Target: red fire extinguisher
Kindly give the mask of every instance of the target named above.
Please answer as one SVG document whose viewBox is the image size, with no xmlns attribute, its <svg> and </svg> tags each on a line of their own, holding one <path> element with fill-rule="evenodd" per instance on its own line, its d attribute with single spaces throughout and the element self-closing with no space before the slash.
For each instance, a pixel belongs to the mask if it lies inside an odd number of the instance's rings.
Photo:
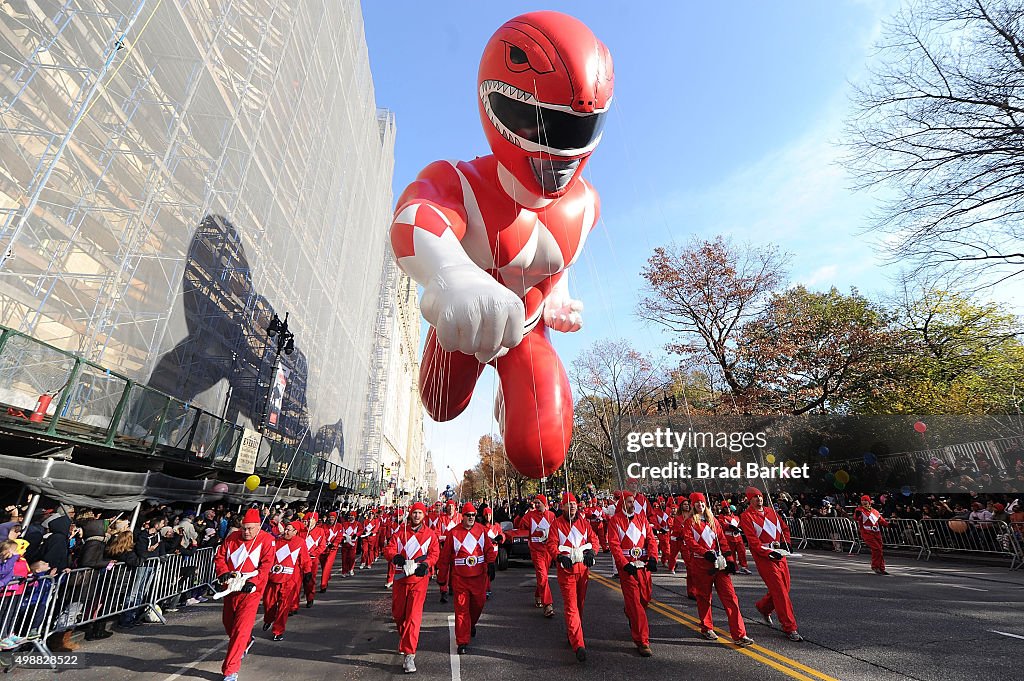
<svg viewBox="0 0 1024 681">
<path fill-rule="evenodd" d="M 44 394 L 39 397 L 36 406 L 29 418 L 29 422 L 42 422 L 46 415 L 47 410 L 52 402 L 53 396 L 49 394 Z"/>
</svg>

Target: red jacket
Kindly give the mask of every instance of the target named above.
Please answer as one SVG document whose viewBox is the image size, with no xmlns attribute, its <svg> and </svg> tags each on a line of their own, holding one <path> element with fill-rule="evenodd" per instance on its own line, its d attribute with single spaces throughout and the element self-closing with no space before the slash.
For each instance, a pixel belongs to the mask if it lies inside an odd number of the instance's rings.
<svg viewBox="0 0 1024 681">
<path fill-rule="evenodd" d="M 758 558 L 765 558 L 773 549 L 772 543 L 784 543 L 791 546 L 790 532 L 787 523 L 782 521 L 774 510 L 765 506 L 759 513 L 752 508 L 748 508 L 741 514 L 740 525 L 746 537 L 752 555 Z"/>
<path fill-rule="evenodd" d="M 447 584 L 451 573 L 460 577 L 475 577 L 486 573 L 486 564 L 495 562 L 496 556 L 485 526 L 477 524 L 467 531 L 461 524 L 449 530 L 448 539 L 441 549 L 438 561 L 438 584 Z"/>
<path fill-rule="evenodd" d="M 582 514 L 578 513 L 573 523 L 569 522 L 566 514 L 556 518 L 552 524 L 547 540 L 547 546 L 552 555 L 572 557 L 569 549 L 590 550 L 596 551 L 600 546 L 598 537 L 590 523 Z M 576 562 L 570 572 L 578 574 L 586 570 L 586 566 L 580 562 Z M 564 571 L 564 567 L 558 564 L 558 569 Z"/>
<path fill-rule="evenodd" d="M 545 547 L 547 539 L 550 533 L 551 526 L 555 519 L 554 514 L 550 511 L 542 511 L 530 510 L 521 518 L 517 524 L 518 529 L 526 529 L 529 533 L 530 549 L 532 550 L 536 547 Z"/>
<path fill-rule="evenodd" d="M 616 568 L 621 571 L 624 566 L 629 562 L 641 561 L 646 563 L 649 558 L 658 559 L 658 543 L 644 513 L 635 513 L 630 519 L 620 510 L 609 520 L 607 530 L 607 538 Z"/>
<path fill-rule="evenodd" d="M 297 535 L 290 540 L 279 538 L 275 539 L 274 548 L 274 561 L 269 578 L 270 582 L 279 583 L 294 579 L 294 574 L 297 569 L 303 575 L 311 571 L 311 559 L 308 553 L 304 539 Z"/>
<path fill-rule="evenodd" d="M 256 594 L 262 594 L 270 573 L 274 560 L 274 541 L 270 534 L 260 530 L 252 541 L 246 543 L 242 538 L 242 530 L 235 530 L 227 536 L 215 554 L 215 572 L 217 576 L 232 572 L 259 572 L 256 576 L 248 580 L 257 586 Z"/>
<path fill-rule="evenodd" d="M 428 580 L 432 569 L 436 566 L 440 554 L 439 541 L 433 530 L 423 523 L 417 531 L 413 531 L 410 525 L 406 524 L 393 536 L 384 549 L 384 557 L 390 562 L 397 555 L 406 560 L 413 560 L 419 562 L 425 562 L 428 566 L 428 573 L 422 577 L 413 576 L 408 578 L 414 580 Z M 403 579 L 407 577 L 399 567 L 396 571 L 395 579 Z"/>
</svg>

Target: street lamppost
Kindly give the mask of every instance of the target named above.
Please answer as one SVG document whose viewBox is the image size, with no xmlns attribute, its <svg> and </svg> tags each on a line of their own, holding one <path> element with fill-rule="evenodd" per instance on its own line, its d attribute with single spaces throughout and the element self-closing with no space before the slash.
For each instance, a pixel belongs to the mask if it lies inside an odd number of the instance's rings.
<svg viewBox="0 0 1024 681">
<path fill-rule="evenodd" d="M 274 389 L 276 385 L 278 371 L 280 363 L 280 356 L 282 352 L 287 355 L 291 355 L 294 350 L 294 334 L 289 331 L 288 324 L 289 313 L 287 313 L 283 322 L 275 313 L 266 330 L 268 337 L 272 340 L 276 340 L 276 350 L 269 388 L 265 402 L 259 429 L 261 434 L 265 431 L 269 414 Z"/>
</svg>

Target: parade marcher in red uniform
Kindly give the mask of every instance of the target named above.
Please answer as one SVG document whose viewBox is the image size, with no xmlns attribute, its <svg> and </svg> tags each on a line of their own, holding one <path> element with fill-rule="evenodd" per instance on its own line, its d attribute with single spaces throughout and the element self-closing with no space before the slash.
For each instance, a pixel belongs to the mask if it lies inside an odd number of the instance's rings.
<svg viewBox="0 0 1024 681">
<path fill-rule="evenodd" d="M 854 521 L 857 525 L 862 539 L 869 548 L 871 553 L 871 570 L 877 574 L 888 575 L 885 567 L 881 527 L 889 527 L 889 521 L 882 517 L 880 513 L 872 507 L 872 501 L 870 496 L 864 494 L 861 498 L 861 505 L 854 510 Z"/>
<path fill-rule="evenodd" d="M 423 609 L 432 569 L 436 565 L 439 555 L 437 536 L 424 522 L 426 510 L 422 503 L 416 502 L 410 508 L 407 523 L 392 538 L 385 550 L 385 558 L 396 565 L 398 569 L 392 593 L 392 612 L 400 638 L 399 652 L 405 656 L 403 667 L 404 672 L 411 673 L 416 671 L 414 660 L 418 642 Z"/>
<path fill-rule="evenodd" d="M 397 510 L 387 525 L 386 529 L 387 535 L 387 541 L 385 547 L 390 543 L 391 538 L 400 530 L 403 524 Z M 385 588 L 392 589 L 397 568 L 394 563 L 389 562 Z"/>
<path fill-rule="evenodd" d="M 326 548 L 326 538 L 323 528 L 318 525 L 319 515 L 315 512 L 310 512 L 303 518 L 304 532 L 300 533 L 310 558 L 312 579 L 305 578 L 302 574 L 296 573 L 295 579 L 299 589 L 295 597 L 295 610 L 299 608 L 300 592 L 304 592 L 306 601 L 306 607 L 311 608 L 313 604 L 315 595 L 316 574 L 320 556 Z"/>
<path fill-rule="evenodd" d="M 547 507 L 547 499 L 543 494 L 537 494 L 533 501 L 533 509 L 525 513 L 518 523 L 518 529 L 526 529 L 529 533 L 529 547 L 535 571 L 536 584 L 535 593 L 535 607 L 544 608 L 544 617 L 554 617 L 553 599 L 548 581 L 548 570 L 553 557 L 548 547 L 547 541 L 554 515 Z"/>
<path fill-rule="evenodd" d="M 476 508 L 470 503 L 465 503 L 461 510 L 461 523 L 448 531 L 447 541 L 441 550 L 438 565 L 438 582 L 448 586 L 454 598 L 455 634 L 458 654 L 466 653 L 470 639 L 476 635 L 476 625 L 484 607 L 489 580 L 495 577 L 495 558 L 492 545 L 485 526 L 476 523 Z"/>
<path fill-rule="evenodd" d="M 549 552 L 556 557 L 557 577 L 563 600 L 567 637 L 579 663 L 587 659 L 582 626 L 582 615 L 589 578 L 589 568 L 595 564 L 598 539 L 591 525 L 579 512 L 577 501 L 573 494 L 567 492 L 562 498 L 563 514 L 553 520 L 547 541 Z"/>
<path fill-rule="evenodd" d="M 661 497 L 651 505 L 648 514 L 648 518 L 658 540 L 660 559 L 662 565 L 667 565 L 667 554 L 670 550 L 670 545 L 671 517 L 663 510 Z"/>
<path fill-rule="evenodd" d="M 305 526 L 297 521 L 283 526 L 274 542 L 274 561 L 263 599 L 264 613 L 263 628 L 264 632 L 273 627 L 273 640 L 278 641 L 283 640 L 287 621 L 294 602 L 296 585 L 294 574 L 299 573 L 305 581 L 312 581 L 312 565 L 304 539 L 298 535 Z"/>
<path fill-rule="evenodd" d="M 636 511 L 634 492 L 626 490 L 621 493 L 619 508 L 608 524 L 608 535 L 611 552 L 617 570 L 632 638 L 641 656 L 648 657 L 652 654 L 650 646 L 648 621 L 646 611 L 652 596 L 653 584 L 651 574 L 658 570 L 657 540 L 647 521 L 646 513 Z"/>
<path fill-rule="evenodd" d="M 499 546 L 505 541 L 505 537 L 501 525 L 493 521 L 493 510 L 487 506 L 482 506 L 479 512 L 480 521 L 487 530 L 487 534 L 491 542 L 495 565 L 497 560 Z M 489 576 L 486 594 L 486 598 L 490 600 L 491 594 L 491 588 L 490 583 L 492 581 Z"/>
<path fill-rule="evenodd" d="M 372 511 L 362 524 L 360 535 L 362 543 L 362 560 L 359 569 L 370 569 L 377 557 L 378 539 L 380 521 Z"/>
<path fill-rule="evenodd" d="M 673 518 L 670 533 L 670 550 L 674 553 L 669 563 L 669 568 L 674 574 L 677 563 L 676 555 L 682 554 L 683 564 L 686 571 L 685 583 L 687 596 L 690 600 L 696 600 L 696 595 L 691 582 L 690 573 L 691 566 L 685 547 L 685 535 L 684 528 L 692 513 L 690 502 L 685 496 L 679 503 L 677 513 Z"/>
<path fill-rule="evenodd" d="M 608 550 L 606 537 L 604 533 L 605 527 L 605 522 L 601 507 L 595 507 L 587 511 L 588 521 L 598 540 L 595 550 L 606 551 Z"/>
<path fill-rule="evenodd" d="M 218 549 L 215 558 L 215 570 L 220 584 L 225 585 L 235 574 L 257 573 L 248 579 L 241 589 L 224 597 L 222 621 L 229 640 L 225 659 L 222 666 L 225 681 L 237 681 L 241 660 L 254 640 L 252 632 L 258 610 L 274 559 L 274 541 L 269 534 L 261 531 L 262 522 L 258 510 L 250 508 L 244 516 L 241 529 L 230 533 Z"/>
<path fill-rule="evenodd" d="M 733 641 L 738 646 L 745 647 L 753 644 L 753 640 L 747 636 L 737 597 L 729 574 L 736 574 L 736 564 L 721 523 L 717 522 L 707 506 L 705 496 L 698 491 L 689 496 L 693 513 L 684 526 L 685 544 L 693 566 L 692 581 L 697 598 L 698 615 L 702 623 L 701 634 L 707 640 L 717 640 L 712 617 L 712 586 L 716 590 L 726 612 Z"/>
<path fill-rule="evenodd" d="M 718 519 L 726 536 L 728 546 L 734 553 L 738 569 L 736 574 L 748 575 L 752 574 L 748 567 L 742 529 L 740 527 L 740 519 L 734 512 L 735 508 L 730 505 L 727 500 L 721 503 L 721 510 Z"/>
<path fill-rule="evenodd" d="M 325 547 L 319 558 L 321 572 L 320 593 L 326 593 L 341 540 L 342 527 L 338 520 L 338 514 L 332 511 L 328 515 L 327 521 L 323 528 L 325 543 Z"/>
<path fill-rule="evenodd" d="M 342 571 L 342 577 L 346 577 L 354 575 L 355 564 L 356 560 L 358 540 L 361 529 L 361 524 L 356 520 L 357 516 L 356 511 L 349 511 L 347 515 L 347 521 L 341 523 L 341 532 L 340 537 L 341 541 Z"/>
<path fill-rule="evenodd" d="M 803 641 L 798 631 L 792 604 L 789 596 L 790 574 L 785 556 L 776 550 L 783 544 L 791 546 L 788 525 L 782 521 L 773 509 L 764 506 L 762 493 L 757 488 L 749 487 L 746 492 L 749 505 L 741 516 L 740 524 L 746 538 L 760 576 L 768 589 L 768 593 L 755 604 L 766 625 L 772 626 L 772 611 L 777 612 L 784 633 L 793 641 Z"/>
</svg>

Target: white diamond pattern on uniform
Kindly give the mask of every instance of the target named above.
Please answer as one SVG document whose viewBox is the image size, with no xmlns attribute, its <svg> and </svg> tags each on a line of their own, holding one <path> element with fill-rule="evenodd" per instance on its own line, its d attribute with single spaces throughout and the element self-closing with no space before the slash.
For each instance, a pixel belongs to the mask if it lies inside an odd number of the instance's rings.
<svg viewBox="0 0 1024 681">
<path fill-rule="evenodd" d="M 402 549 L 404 552 L 407 559 L 412 559 L 418 556 L 421 551 L 424 555 L 429 551 L 430 537 L 421 545 L 417 538 L 414 534 L 402 545 Z"/>
<path fill-rule="evenodd" d="M 531 520 L 531 534 L 535 533 L 541 530 L 545 531 L 549 530 L 550 526 L 547 517 L 542 517 L 539 523 L 535 520 Z"/>
<path fill-rule="evenodd" d="M 235 570 L 239 570 L 243 565 L 247 559 L 251 559 L 252 565 L 258 566 L 261 548 L 258 544 L 251 553 L 243 542 L 234 551 L 228 555 L 231 560 L 231 567 Z"/>
<path fill-rule="evenodd" d="M 290 550 L 289 545 L 286 544 L 276 550 L 275 556 L 278 563 L 282 563 L 286 557 L 287 557 L 292 553 Z"/>
<path fill-rule="evenodd" d="M 572 547 L 573 548 L 579 548 L 586 538 L 585 534 L 581 532 L 574 526 L 572 526 L 568 535 L 560 531 L 558 533 L 559 545 Z"/>
<path fill-rule="evenodd" d="M 638 545 L 639 540 L 644 536 L 642 531 L 632 522 L 630 522 L 629 526 L 625 532 L 625 536 L 628 537 L 634 546 Z"/>
<path fill-rule="evenodd" d="M 705 524 L 704 528 L 701 532 L 701 537 L 704 541 L 707 546 L 713 546 L 716 538 L 715 532 L 711 529 L 710 525 Z"/>
</svg>

